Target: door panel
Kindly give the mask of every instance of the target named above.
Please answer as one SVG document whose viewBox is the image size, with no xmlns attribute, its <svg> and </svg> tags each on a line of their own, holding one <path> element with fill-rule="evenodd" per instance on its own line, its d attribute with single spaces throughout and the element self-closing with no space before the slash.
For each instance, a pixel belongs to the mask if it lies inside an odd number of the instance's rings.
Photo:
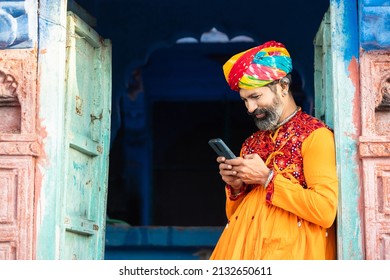
<svg viewBox="0 0 390 280">
<path fill-rule="evenodd" d="M 101 39 L 99 35 L 73 13 L 68 12 L 66 76 L 65 145 L 64 150 L 65 168 L 62 210 L 63 228 L 60 244 L 60 259 L 104 259 L 104 240 L 107 192 L 108 161 L 110 125 L 111 89 L 111 46 L 109 41 Z"/>
<path fill-rule="evenodd" d="M 0 162 L 0 200 L 2 204 L 0 208 L 0 260 L 24 260 L 32 258 L 32 247 L 31 240 L 32 236 L 33 220 L 32 214 L 33 206 L 33 188 L 31 187 L 33 180 L 34 160 L 28 156 L 18 156 L 10 155 L 6 156 L 2 155 Z"/>
<path fill-rule="evenodd" d="M 319 28 L 314 41 L 315 49 L 315 56 L 314 60 L 315 72 L 315 116 L 325 122 L 329 126 L 333 128 L 333 105 L 332 74 L 331 44 L 330 25 L 330 11 L 328 10 L 325 14 Z"/>
<path fill-rule="evenodd" d="M 360 124 L 359 87 L 359 75 L 357 58 L 359 57 L 357 20 L 357 1 L 331 0 L 329 10 L 325 15 L 315 38 L 315 91 L 316 116 L 326 122 L 334 131 L 336 151 L 337 170 L 339 182 L 339 204 L 337 216 L 337 247 L 338 259 L 360 259 L 364 258 L 363 251 L 362 230 L 363 226 L 361 206 L 363 202 L 359 170 L 359 159 L 357 150 Z"/>
</svg>

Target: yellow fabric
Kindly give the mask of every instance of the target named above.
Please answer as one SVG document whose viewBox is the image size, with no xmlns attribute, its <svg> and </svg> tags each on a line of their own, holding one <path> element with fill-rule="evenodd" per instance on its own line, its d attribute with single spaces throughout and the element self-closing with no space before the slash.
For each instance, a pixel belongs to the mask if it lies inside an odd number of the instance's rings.
<svg viewBox="0 0 390 280">
<path fill-rule="evenodd" d="M 338 183 L 336 170 L 335 151 L 333 133 L 326 128 L 319 128 L 306 138 L 302 144 L 303 170 L 308 188 L 305 189 L 297 183 L 285 178 L 282 174 L 277 174 L 274 179 L 274 193 L 271 206 L 266 205 L 266 190 L 261 186 L 257 186 L 245 196 L 235 201 L 230 200 L 228 190 L 227 191 L 226 211 L 228 222 L 212 254 L 210 259 L 267 259 L 271 260 L 284 259 L 293 259 L 297 260 L 306 259 L 336 259 L 336 243 L 333 223 L 336 215 L 338 196 Z"/>
</svg>

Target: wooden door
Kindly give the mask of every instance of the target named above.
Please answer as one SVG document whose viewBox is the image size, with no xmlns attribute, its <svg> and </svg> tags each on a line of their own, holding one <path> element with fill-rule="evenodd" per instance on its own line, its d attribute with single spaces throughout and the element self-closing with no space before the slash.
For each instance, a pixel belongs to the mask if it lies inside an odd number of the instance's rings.
<svg viewBox="0 0 390 280">
<path fill-rule="evenodd" d="M 339 204 L 337 216 L 337 231 L 338 259 L 364 259 L 363 244 L 363 223 L 361 206 L 363 202 L 361 180 L 359 169 L 360 162 L 357 149 L 360 131 L 359 76 L 358 58 L 359 54 L 359 40 L 358 36 L 357 5 L 356 1 L 338 0 L 331 0 L 329 10 L 325 15 L 314 40 L 315 48 L 315 110 L 316 116 L 324 121 L 334 130 L 336 150 L 337 167 L 339 182 Z"/>
<path fill-rule="evenodd" d="M 111 46 L 110 41 L 102 39 L 95 31 L 72 12 L 68 12 L 67 21 L 65 109 L 64 171 L 61 195 L 61 235 L 58 255 L 60 259 L 104 259 L 104 254 L 107 189 L 111 99 Z"/>
<path fill-rule="evenodd" d="M 333 103 L 332 74 L 331 44 L 330 27 L 330 11 L 328 10 L 325 14 L 319 28 L 314 41 L 315 45 L 315 55 L 314 59 L 315 73 L 314 71 L 315 79 L 315 116 L 323 121 L 332 128 L 334 127 L 333 120 Z"/>
</svg>

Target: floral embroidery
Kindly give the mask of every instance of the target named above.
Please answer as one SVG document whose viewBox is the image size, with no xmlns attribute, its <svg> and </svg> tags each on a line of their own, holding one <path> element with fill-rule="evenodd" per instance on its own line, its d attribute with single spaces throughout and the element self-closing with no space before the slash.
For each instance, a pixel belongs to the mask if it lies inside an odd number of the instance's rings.
<svg viewBox="0 0 390 280">
<path fill-rule="evenodd" d="M 264 161 L 268 167 L 273 169 L 276 174 L 280 174 L 289 179 L 300 184 L 303 188 L 307 188 L 303 172 L 303 160 L 301 150 L 303 141 L 315 130 L 319 128 L 326 127 L 329 129 L 323 122 L 299 110 L 297 114 L 288 122 L 274 131 L 257 131 L 245 140 L 242 147 L 242 156 L 250 154 L 257 153 Z M 274 176 L 267 188 L 266 202 L 271 205 L 274 189 Z M 257 186 L 252 185 L 247 187 L 246 192 L 248 192 Z"/>
</svg>

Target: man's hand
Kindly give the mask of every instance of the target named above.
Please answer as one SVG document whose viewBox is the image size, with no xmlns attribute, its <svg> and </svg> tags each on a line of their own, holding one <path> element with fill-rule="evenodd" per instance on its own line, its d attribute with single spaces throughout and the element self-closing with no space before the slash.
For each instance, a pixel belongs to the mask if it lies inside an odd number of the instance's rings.
<svg viewBox="0 0 390 280">
<path fill-rule="evenodd" d="M 219 166 L 220 174 L 224 182 L 229 185 L 234 189 L 235 193 L 238 193 L 243 184 L 243 181 L 237 175 L 236 171 L 232 171 L 233 166 L 225 162 L 227 161 L 225 157 L 218 157 L 216 162 L 220 163 Z"/>
<path fill-rule="evenodd" d="M 234 177 L 237 182 L 241 181 L 247 184 L 259 184 L 264 185 L 268 177 L 270 171 L 261 158 L 258 154 L 250 154 L 242 158 L 243 157 L 234 158 L 236 159 L 225 160 L 223 164 L 220 164 L 220 171 L 222 167 L 225 172 L 223 172 L 224 176 Z M 220 172 L 221 176 L 223 174 Z"/>
</svg>

